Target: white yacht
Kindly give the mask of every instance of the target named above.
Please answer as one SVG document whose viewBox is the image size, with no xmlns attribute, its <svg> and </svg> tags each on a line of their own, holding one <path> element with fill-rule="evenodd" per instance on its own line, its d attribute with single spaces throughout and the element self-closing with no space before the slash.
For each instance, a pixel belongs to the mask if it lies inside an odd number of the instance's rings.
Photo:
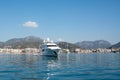
<svg viewBox="0 0 120 80">
<path fill-rule="evenodd" d="M 58 45 L 57 47 L 57 43 L 56 45 L 52 40 L 51 42 L 49 38 L 47 38 L 47 39 L 43 41 L 43 43 L 41 47 L 42 47 L 42 55 L 51 56 L 56 56 L 57 58 L 59 51 L 60 53 L 60 49 L 61 49 Z"/>
</svg>

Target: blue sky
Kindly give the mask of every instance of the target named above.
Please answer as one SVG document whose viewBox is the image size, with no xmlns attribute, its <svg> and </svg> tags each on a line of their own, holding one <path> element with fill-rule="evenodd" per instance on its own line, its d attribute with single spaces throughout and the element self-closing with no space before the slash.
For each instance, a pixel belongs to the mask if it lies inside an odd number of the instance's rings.
<svg viewBox="0 0 120 80">
<path fill-rule="evenodd" d="M 12 38 L 17 38 L 29 36 L 31 35 L 39 37 L 45 39 L 43 38 L 49 37 L 53 39 L 54 40 L 61 39 L 65 41 L 71 42 L 84 41 L 84 40 L 89 41 L 100 40 L 102 39 L 110 41 L 111 43 L 115 43 L 120 42 L 120 0 L 0 0 L 0 41 L 5 41 Z"/>
</svg>

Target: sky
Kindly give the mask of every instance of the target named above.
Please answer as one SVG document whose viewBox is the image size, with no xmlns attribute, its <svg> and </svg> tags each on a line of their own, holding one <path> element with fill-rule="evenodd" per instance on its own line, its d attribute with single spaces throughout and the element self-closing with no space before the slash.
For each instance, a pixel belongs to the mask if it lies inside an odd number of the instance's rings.
<svg viewBox="0 0 120 80">
<path fill-rule="evenodd" d="M 48 37 L 54 40 L 62 40 L 70 42 L 90 41 L 101 40 L 106 40 L 112 43 L 115 43 L 120 42 L 120 0 L 0 0 L 0 41 L 7 41 L 8 39 L 15 38 L 20 38 L 28 36 L 36 36 L 41 38 L 44 39 Z"/>
</svg>

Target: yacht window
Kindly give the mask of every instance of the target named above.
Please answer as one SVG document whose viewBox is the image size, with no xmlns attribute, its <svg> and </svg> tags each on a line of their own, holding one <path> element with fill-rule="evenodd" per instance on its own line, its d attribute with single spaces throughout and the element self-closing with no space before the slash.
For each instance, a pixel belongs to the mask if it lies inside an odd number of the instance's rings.
<svg viewBox="0 0 120 80">
<path fill-rule="evenodd" d="M 41 50 L 44 51 L 44 49 Z"/>
<path fill-rule="evenodd" d="M 47 45 L 47 47 L 56 47 L 58 45 Z"/>
</svg>

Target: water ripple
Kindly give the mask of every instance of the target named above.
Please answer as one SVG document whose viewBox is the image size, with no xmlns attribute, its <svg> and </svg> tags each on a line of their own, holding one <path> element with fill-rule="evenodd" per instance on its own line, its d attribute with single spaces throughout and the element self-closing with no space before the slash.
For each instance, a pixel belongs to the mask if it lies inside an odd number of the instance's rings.
<svg viewBox="0 0 120 80">
<path fill-rule="evenodd" d="M 25 54 L 26 55 L 16 54 L 0 54 L 0 80 L 63 80 L 101 80 L 109 80 L 120 79 L 120 58 L 120 54 L 111 54 L 113 53 L 105 54 L 96 54 L 98 53 L 92 54 L 77 54 L 72 53 L 68 54 L 60 54 L 58 58 L 54 57 L 37 56 L 31 55 L 33 54 L 29 55 Z"/>
</svg>

